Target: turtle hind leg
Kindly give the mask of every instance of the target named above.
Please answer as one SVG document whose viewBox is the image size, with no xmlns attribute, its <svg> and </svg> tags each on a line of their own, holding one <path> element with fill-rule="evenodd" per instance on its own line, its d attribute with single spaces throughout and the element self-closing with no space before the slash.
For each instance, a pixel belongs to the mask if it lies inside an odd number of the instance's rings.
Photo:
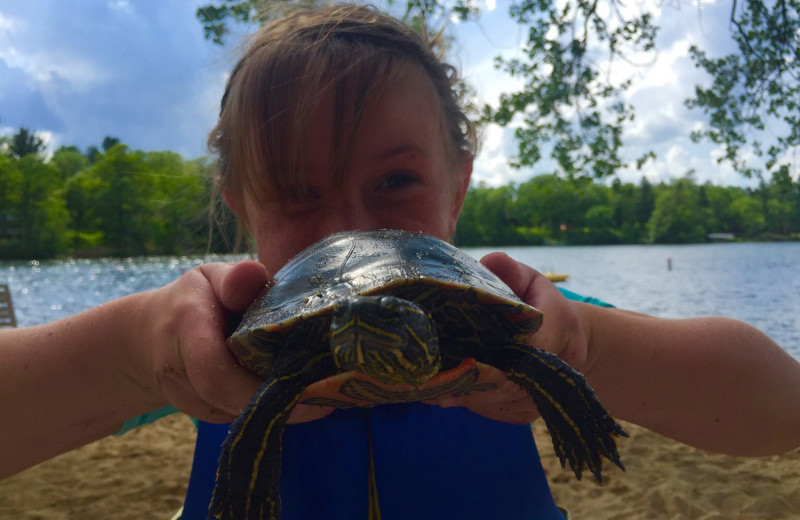
<svg viewBox="0 0 800 520">
<path fill-rule="evenodd" d="M 282 441 L 285 424 L 303 389 L 310 384 L 335 373 L 335 367 L 329 355 L 325 354 L 312 361 L 306 369 L 283 375 L 276 375 L 264 382 L 233 424 L 223 444 L 208 518 L 220 520 L 272 520 L 280 518 L 280 484 Z"/>
<path fill-rule="evenodd" d="M 602 455 L 624 470 L 615 442 L 615 436 L 627 436 L 623 429 L 608 413 L 598 400 L 583 376 L 553 354 L 523 344 L 509 344 L 478 355 L 478 359 L 502 370 L 510 380 L 524 388 L 532 397 L 550 432 L 555 451 L 563 467 L 567 462 L 579 480 L 584 468 L 588 468 L 598 482 L 602 483 Z"/>
</svg>

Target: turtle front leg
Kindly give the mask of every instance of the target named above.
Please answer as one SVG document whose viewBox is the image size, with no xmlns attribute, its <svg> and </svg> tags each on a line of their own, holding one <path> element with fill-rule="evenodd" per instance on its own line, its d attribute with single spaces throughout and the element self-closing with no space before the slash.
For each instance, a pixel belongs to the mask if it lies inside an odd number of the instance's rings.
<svg viewBox="0 0 800 520">
<path fill-rule="evenodd" d="M 555 355 L 523 344 L 510 344 L 478 354 L 476 358 L 503 371 L 509 379 L 524 388 L 531 396 L 551 435 L 555 450 L 563 468 L 566 461 L 580 481 L 583 469 L 587 467 L 599 483 L 602 483 L 602 455 L 624 470 L 615 442 L 615 436 L 629 436 L 608 413 L 598 400 L 583 376 Z"/>
<path fill-rule="evenodd" d="M 264 382 L 233 424 L 222 447 L 213 495 L 209 510 L 209 519 L 226 520 L 275 520 L 280 518 L 280 488 L 282 440 L 286 422 L 295 406 L 303 389 L 310 384 L 334 374 L 336 369 L 329 353 L 325 352 L 317 355 L 304 366 L 273 376 Z"/>
</svg>

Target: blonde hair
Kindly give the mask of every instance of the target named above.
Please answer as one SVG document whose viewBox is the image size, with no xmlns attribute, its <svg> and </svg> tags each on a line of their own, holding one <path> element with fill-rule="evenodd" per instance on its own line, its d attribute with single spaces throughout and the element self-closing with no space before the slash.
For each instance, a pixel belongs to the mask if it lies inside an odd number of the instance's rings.
<svg viewBox="0 0 800 520">
<path fill-rule="evenodd" d="M 363 110 L 393 80 L 412 73 L 422 73 L 430 79 L 439 99 L 443 133 L 448 152 L 454 161 L 463 160 L 465 152 L 474 156 L 477 144 L 475 129 L 460 106 L 455 88 L 458 78 L 454 68 L 440 61 L 420 35 L 401 22 L 372 8 L 349 5 L 336 5 L 322 10 L 299 12 L 278 20 L 258 31 L 249 47 L 234 67 L 223 95 L 219 120 L 209 137 L 209 149 L 218 155 L 217 186 L 240 194 L 242 189 L 259 200 L 270 185 L 274 186 L 281 197 L 306 189 L 302 177 L 307 128 L 319 102 L 324 96 L 333 96 L 335 133 L 333 137 L 334 171 L 339 176 L 345 170 L 353 137 Z"/>
</svg>

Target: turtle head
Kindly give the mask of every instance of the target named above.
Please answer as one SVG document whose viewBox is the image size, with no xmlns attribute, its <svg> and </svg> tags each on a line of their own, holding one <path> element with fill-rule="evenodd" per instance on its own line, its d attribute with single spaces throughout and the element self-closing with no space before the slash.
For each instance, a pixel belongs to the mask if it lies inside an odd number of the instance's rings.
<svg viewBox="0 0 800 520">
<path fill-rule="evenodd" d="M 331 349 L 335 363 L 344 371 L 356 371 L 375 378 L 386 384 L 406 383 L 418 387 L 425 383 L 438 372 L 440 365 L 440 356 L 435 326 L 430 315 L 414 303 L 395 297 L 394 296 L 355 296 L 342 300 L 335 305 L 331 326 Z"/>
</svg>

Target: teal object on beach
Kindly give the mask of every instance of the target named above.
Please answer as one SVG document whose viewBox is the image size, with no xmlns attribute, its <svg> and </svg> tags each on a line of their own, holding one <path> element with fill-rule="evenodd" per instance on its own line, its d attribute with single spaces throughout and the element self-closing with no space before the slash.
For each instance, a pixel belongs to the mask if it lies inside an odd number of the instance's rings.
<svg viewBox="0 0 800 520">
<path fill-rule="evenodd" d="M 569 300 L 578 301 L 595 305 L 603 307 L 614 307 L 613 305 L 593 297 L 585 297 L 579 294 L 563 288 L 558 287 L 559 291 Z"/>
</svg>

